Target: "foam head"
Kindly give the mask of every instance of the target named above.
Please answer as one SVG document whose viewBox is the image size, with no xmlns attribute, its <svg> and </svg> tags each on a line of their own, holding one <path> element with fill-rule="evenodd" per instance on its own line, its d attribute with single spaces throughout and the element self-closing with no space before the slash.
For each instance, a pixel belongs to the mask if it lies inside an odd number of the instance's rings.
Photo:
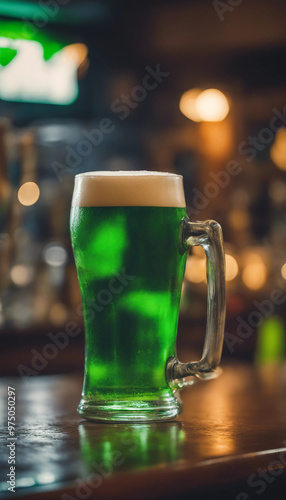
<svg viewBox="0 0 286 500">
<path fill-rule="evenodd" d="M 186 207 L 183 187 L 182 176 L 174 174 L 162 172 L 140 171 L 122 171 L 102 172 L 98 171 L 96 172 L 88 172 L 76 175 L 72 206 L 83 207 L 118 206 L 141 206 L 174 207 Z"/>
</svg>

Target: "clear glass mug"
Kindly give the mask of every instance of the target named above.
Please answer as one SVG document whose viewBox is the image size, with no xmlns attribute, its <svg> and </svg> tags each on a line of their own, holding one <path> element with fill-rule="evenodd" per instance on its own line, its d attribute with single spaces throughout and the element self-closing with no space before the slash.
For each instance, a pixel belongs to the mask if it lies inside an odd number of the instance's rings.
<svg viewBox="0 0 286 500">
<path fill-rule="evenodd" d="M 223 237 L 220 225 L 216 221 L 194 222 L 187 218 L 182 176 L 158 172 L 91 172 L 76 175 L 71 212 L 71 237 L 82 299 L 86 340 L 85 373 L 82 395 L 78 411 L 85 419 L 100 421 L 126 421 L 141 422 L 173 419 L 181 413 L 182 405 L 177 393 L 178 389 L 190 384 L 189 376 L 207 380 L 217 374 L 222 351 L 225 315 L 225 293 Z M 207 264 L 208 297 L 206 335 L 202 358 L 198 362 L 181 363 L 176 357 L 176 339 L 180 297 L 188 247 L 201 245 L 206 254 Z"/>
</svg>

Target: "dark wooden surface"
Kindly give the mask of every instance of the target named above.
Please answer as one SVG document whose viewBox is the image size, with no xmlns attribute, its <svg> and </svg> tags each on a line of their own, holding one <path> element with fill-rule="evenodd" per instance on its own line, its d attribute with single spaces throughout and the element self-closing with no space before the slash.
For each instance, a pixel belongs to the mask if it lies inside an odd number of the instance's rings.
<svg viewBox="0 0 286 500">
<path fill-rule="evenodd" d="M 13 378 L 1 379 L 1 480 L 5 487 L 7 470 L 7 385 L 15 385 L 17 393 L 16 411 L 17 415 L 16 476 L 22 486 L 16 493 L 2 492 L 3 498 L 42 499 L 58 498 L 65 500 L 80 498 L 115 499 L 140 499 L 172 497 L 180 493 L 188 498 L 196 498 L 209 488 L 232 488 L 236 485 L 239 492 L 245 492 L 249 499 L 260 498 L 258 491 L 266 484 L 268 490 L 277 481 L 285 476 L 286 458 L 286 366 L 257 368 L 239 363 L 224 367 L 223 374 L 216 380 L 197 384 L 183 391 L 184 412 L 180 418 L 173 422 L 148 424 L 99 424 L 87 422 L 77 415 L 76 409 L 80 396 L 82 381 L 78 376 L 43 376 L 33 377 L 25 383 Z M 268 475 L 261 479 L 261 468 L 265 469 Z M 249 485 L 250 477 L 255 485 Z M 237 497 L 228 495 L 229 499 Z"/>
</svg>

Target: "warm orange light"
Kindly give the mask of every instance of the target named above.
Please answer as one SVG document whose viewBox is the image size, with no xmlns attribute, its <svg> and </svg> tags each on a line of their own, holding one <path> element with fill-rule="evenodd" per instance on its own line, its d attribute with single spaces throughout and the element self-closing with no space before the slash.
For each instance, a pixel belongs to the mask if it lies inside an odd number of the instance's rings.
<svg viewBox="0 0 286 500">
<path fill-rule="evenodd" d="M 205 259 L 205 253 L 202 247 L 203 246 L 196 245 L 198 246 L 193 246 L 192 249 L 192 254 L 195 256 L 197 256 L 203 259 L 204 257 Z M 190 256 L 189 257 L 190 259 Z"/>
<path fill-rule="evenodd" d="M 228 219 L 230 224 L 234 230 L 240 231 L 245 229 L 249 227 L 250 222 L 250 218 L 248 212 L 244 209 L 239 208 L 236 208 L 232 209 L 228 216 Z"/>
<path fill-rule="evenodd" d="M 282 128 L 277 131 L 275 138 L 275 141 L 272 146 L 270 152 L 270 156 L 272 160 L 280 170 L 286 170 L 286 128 Z"/>
<path fill-rule="evenodd" d="M 197 122 L 201 121 L 201 118 L 196 108 L 196 102 L 199 95 L 201 94 L 202 90 L 197 88 L 195 88 L 185 92 L 181 97 L 179 106 L 180 110 L 185 116 L 193 121 Z"/>
<path fill-rule="evenodd" d="M 88 49 L 86 45 L 82 43 L 76 43 L 68 45 L 63 49 L 65 53 L 79 65 L 83 63 L 86 58 L 88 54 Z"/>
<path fill-rule="evenodd" d="M 234 279 L 237 276 L 238 272 L 238 265 L 236 260 L 232 255 L 226 254 L 225 257 L 226 270 L 225 271 L 225 279 L 226 281 L 230 281 Z"/>
<path fill-rule="evenodd" d="M 257 290 L 263 287 L 266 281 L 267 275 L 267 269 L 265 264 L 262 258 L 259 254 L 252 254 L 248 256 L 247 261 L 242 273 L 242 279 L 244 283 L 249 289 L 253 290 Z"/>
<path fill-rule="evenodd" d="M 88 53 L 88 49 L 86 45 L 82 43 L 75 43 L 67 46 L 63 49 L 64 53 L 73 61 L 78 65 L 78 77 L 80 78 L 84 77 L 89 66 Z"/>
<path fill-rule="evenodd" d="M 199 146 L 201 154 L 210 161 L 219 160 L 217 161 L 227 160 L 230 156 L 232 152 L 233 148 L 233 131 L 231 126 L 230 128 L 228 121 L 212 122 L 202 121 L 199 126 Z"/>
<path fill-rule="evenodd" d="M 185 278 L 190 282 L 194 283 L 198 283 L 203 282 L 206 276 L 206 264 L 205 259 L 202 259 L 194 255 L 190 256 L 189 256 L 187 260 L 185 274 Z"/>
<path fill-rule="evenodd" d="M 229 111 L 229 104 L 225 95 L 220 91 L 216 89 L 208 89 L 203 91 L 197 88 L 194 88 L 184 93 L 181 98 L 179 106 L 182 113 L 188 118 L 196 122 L 206 121 L 211 122 L 215 122 L 222 121 L 227 115 Z"/>
<path fill-rule="evenodd" d="M 40 192 L 39 188 L 37 184 L 33 182 L 26 182 L 19 188 L 18 193 L 18 199 L 21 204 L 25 206 L 30 206 L 36 203 L 39 198 Z"/>
<path fill-rule="evenodd" d="M 281 274 L 284 280 L 285 279 L 286 281 L 286 263 L 284 263 L 281 269 Z"/>
<path fill-rule="evenodd" d="M 223 120 L 227 115 L 229 111 L 229 106 L 228 101 L 224 94 L 220 91 L 216 89 L 208 89 L 200 93 L 196 100 L 196 111 L 200 117 L 201 121 L 208 121 L 215 122 Z"/>
</svg>

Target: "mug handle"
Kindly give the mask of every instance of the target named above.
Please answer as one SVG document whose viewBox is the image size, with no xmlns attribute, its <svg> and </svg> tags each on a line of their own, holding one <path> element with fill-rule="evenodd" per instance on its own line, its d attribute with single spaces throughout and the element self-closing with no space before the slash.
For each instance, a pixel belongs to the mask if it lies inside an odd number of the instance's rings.
<svg viewBox="0 0 286 500">
<path fill-rule="evenodd" d="M 216 377 L 220 371 L 218 367 L 220 362 L 223 344 L 225 317 L 225 262 L 222 230 L 220 225 L 216 221 L 210 220 L 203 222 L 194 222 L 185 217 L 181 222 L 180 243 L 180 250 L 183 254 L 189 247 L 196 246 L 201 246 L 206 254 L 208 292 L 207 293 L 207 310 L 206 333 L 202 357 L 200 361 L 185 363 L 181 363 L 175 356 L 168 359 L 166 367 L 166 375 L 169 385 L 174 389 L 179 389 L 194 382 L 185 380 L 185 377 L 197 377 L 201 379 L 210 379 Z"/>
</svg>

